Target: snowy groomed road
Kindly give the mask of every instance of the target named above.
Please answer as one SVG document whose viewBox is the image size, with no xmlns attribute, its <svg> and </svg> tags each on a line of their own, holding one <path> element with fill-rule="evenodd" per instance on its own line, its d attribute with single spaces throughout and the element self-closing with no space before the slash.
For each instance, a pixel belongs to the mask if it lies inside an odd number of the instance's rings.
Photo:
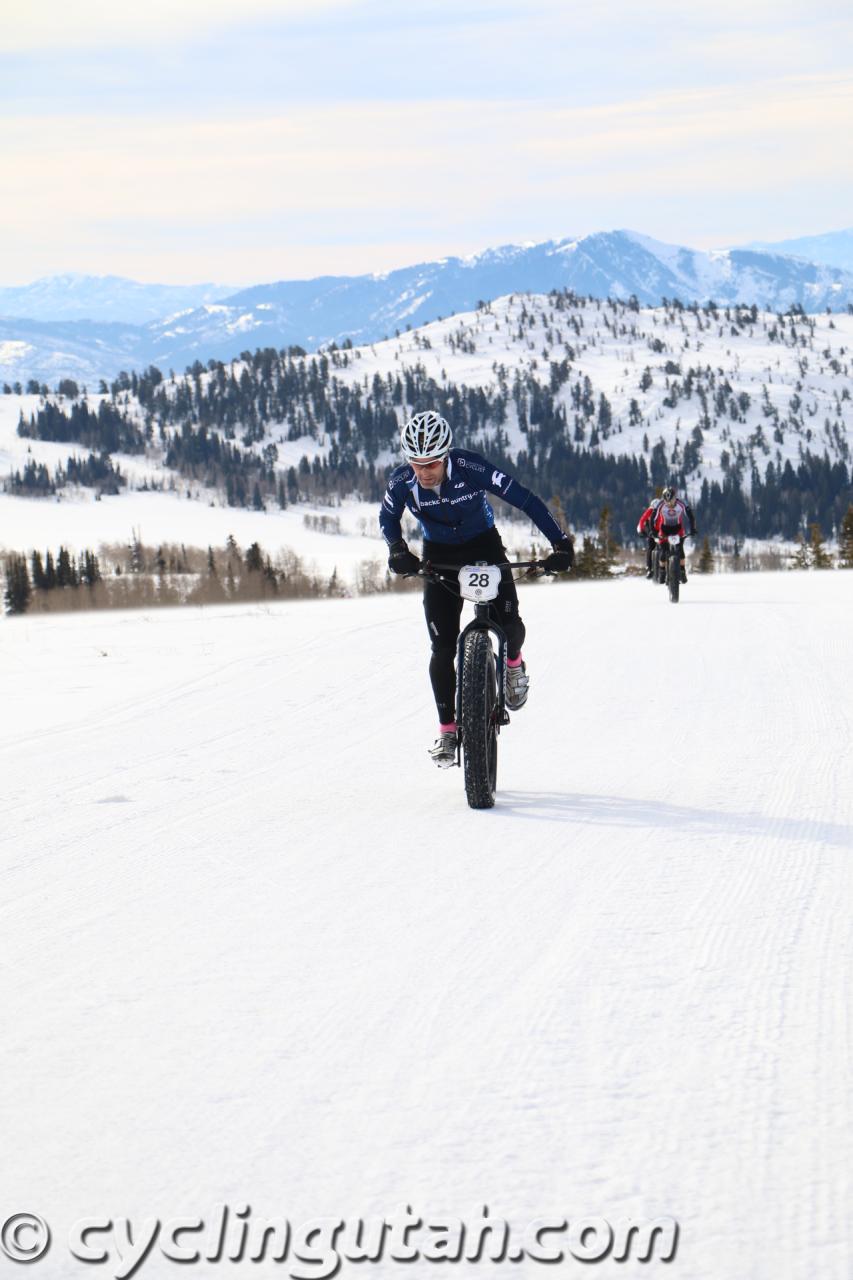
<svg viewBox="0 0 853 1280">
<path fill-rule="evenodd" d="M 41 1214 L 54 1232 L 50 1252 L 28 1271 L 29 1280 L 93 1274 L 64 1244 L 71 1224 L 86 1216 L 144 1218 L 210 1214 L 217 1202 L 290 1221 L 387 1213 L 402 1203 L 438 1220 L 483 1207 L 513 1220 L 675 1217 L 681 1229 L 673 1263 L 456 1264 L 452 1273 L 489 1276 L 672 1276 L 695 1280 L 849 1280 L 849 972 L 851 938 L 853 573 L 694 576 L 676 608 L 647 582 L 536 585 L 523 590 L 531 700 L 502 737 L 497 808 L 468 811 L 459 770 L 435 771 L 425 754 L 435 732 L 418 595 L 276 606 L 12 619 L 1 622 L 3 1081 L 0 1205 Z M 200 1263 L 190 1275 L 287 1275 L 287 1264 Z M 343 1274 L 434 1277 L 442 1267 L 386 1261 Z M 173 1278 L 181 1268 L 152 1249 L 136 1275 Z"/>
</svg>

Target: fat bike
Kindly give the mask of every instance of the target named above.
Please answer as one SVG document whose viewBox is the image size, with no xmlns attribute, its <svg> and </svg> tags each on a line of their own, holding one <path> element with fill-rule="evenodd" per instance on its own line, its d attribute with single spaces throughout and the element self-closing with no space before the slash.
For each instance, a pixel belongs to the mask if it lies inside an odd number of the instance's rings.
<svg viewBox="0 0 853 1280">
<path fill-rule="evenodd" d="M 681 558 L 683 538 L 678 534 L 657 536 L 653 559 L 654 581 L 667 586 L 669 602 L 679 603 L 681 579 Z"/>
<path fill-rule="evenodd" d="M 490 809 L 495 803 L 497 777 L 498 739 L 501 729 L 511 722 L 506 703 L 507 638 L 491 607 L 500 589 L 502 571 L 524 570 L 526 576 L 533 577 L 546 572 L 542 561 L 534 561 L 449 566 L 425 562 L 417 575 L 435 582 L 474 605 L 474 617 L 460 633 L 457 646 L 456 673 L 457 766 L 463 767 L 466 798 L 472 809 Z"/>
</svg>

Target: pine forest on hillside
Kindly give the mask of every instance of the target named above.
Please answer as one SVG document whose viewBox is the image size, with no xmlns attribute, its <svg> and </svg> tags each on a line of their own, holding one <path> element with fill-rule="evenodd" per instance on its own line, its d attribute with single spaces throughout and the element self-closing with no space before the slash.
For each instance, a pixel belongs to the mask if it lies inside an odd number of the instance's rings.
<svg viewBox="0 0 853 1280">
<path fill-rule="evenodd" d="M 214 488 L 233 506 L 280 507 L 306 500 L 329 502 L 352 495 L 378 503 L 389 467 L 396 464 L 398 426 L 412 410 L 434 406 L 452 423 L 457 444 L 480 450 L 563 510 L 574 530 L 594 529 L 606 505 L 615 537 L 629 538 L 653 489 L 674 480 L 692 499 L 702 533 L 718 537 L 795 538 L 813 524 L 836 534 L 851 501 L 850 426 L 853 416 L 849 387 L 853 316 L 761 313 L 754 307 L 687 306 L 666 299 L 659 309 L 556 292 L 549 295 L 514 295 L 360 349 L 347 343 L 310 354 L 300 349 L 245 351 L 236 362 L 195 363 L 182 377 L 155 369 L 122 375 L 93 395 L 66 383 L 57 397 L 35 384 L 17 433 L 28 440 L 67 443 L 90 452 L 52 471 L 34 457 L 6 478 L 12 492 L 46 495 L 71 482 L 124 491 L 125 479 L 116 456 L 137 456 L 150 464 L 146 486 L 182 486 L 198 498 Z M 298 460 L 281 463 L 282 446 L 303 445 Z"/>
</svg>

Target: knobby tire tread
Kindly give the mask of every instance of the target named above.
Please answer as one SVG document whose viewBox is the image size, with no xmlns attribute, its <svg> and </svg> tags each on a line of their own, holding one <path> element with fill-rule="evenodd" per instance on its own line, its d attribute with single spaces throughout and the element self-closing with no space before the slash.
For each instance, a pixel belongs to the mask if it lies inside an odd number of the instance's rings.
<svg viewBox="0 0 853 1280">
<path fill-rule="evenodd" d="M 477 810 L 494 806 L 497 741 L 492 715 L 496 699 L 496 688 L 494 654 L 488 634 L 484 631 L 473 631 L 466 637 L 463 650 L 462 691 L 462 739 L 465 787 L 469 806 Z M 492 754 L 490 763 L 490 745 Z"/>
</svg>

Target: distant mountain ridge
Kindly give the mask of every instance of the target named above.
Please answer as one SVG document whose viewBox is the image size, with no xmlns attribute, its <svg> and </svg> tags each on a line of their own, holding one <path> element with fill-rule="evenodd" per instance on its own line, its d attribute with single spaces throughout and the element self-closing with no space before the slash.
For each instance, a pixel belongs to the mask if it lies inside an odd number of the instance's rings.
<svg viewBox="0 0 853 1280">
<path fill-rule="evenodd" d="M 310 351 L 332 342 L 370 343 L 403 329 L 476 308 L 478 303 L 514 293 L 546 293 L 557 288 L 595 297 L 636 298 L 642 305 L 659 305 L 662 297 L 692 302 L 742 303 L 780 312 L 796 305 L 809 312 L 840 310 L 853 302 L 853 272 L 749 248 L 705 252 L 663 243 L 631 231 L 620 230 L 529 245 L 507 245 L 467 258 L 450 257 L 377 275 L 337 276 L 262 284 L 168 314 L 143 325 L 93 326 L 91 322 L 39 325 L 9 317 L 0 320 L 0 379 L 50 381 L 62 375 L 86 382 L 150 364 L 179 371 L 196 361 L 231 360 L 248 348 L 300 346 Z"/>
<path fill-rule="evenodd" d="M 853 228 L 840 231 L 784 240 L 778 242 L 756 241 L 744 247 L 783 254 L 801 258 L 811 262 L 834 266 L 846 271 L 853 271 Z"/>
<path fill-rule="evenodd" d="M 113 275 L 97 276 L 75 273 L 42 278 L 24 286 L 0 287 L 0 316 L 9 316 L 42 322 L 81 321 L 143 325 L 180 310 L 199 307 L 234 293 L 234 286 L 213 284 L 185 285 L 148 284 Z"/>
</svg>

